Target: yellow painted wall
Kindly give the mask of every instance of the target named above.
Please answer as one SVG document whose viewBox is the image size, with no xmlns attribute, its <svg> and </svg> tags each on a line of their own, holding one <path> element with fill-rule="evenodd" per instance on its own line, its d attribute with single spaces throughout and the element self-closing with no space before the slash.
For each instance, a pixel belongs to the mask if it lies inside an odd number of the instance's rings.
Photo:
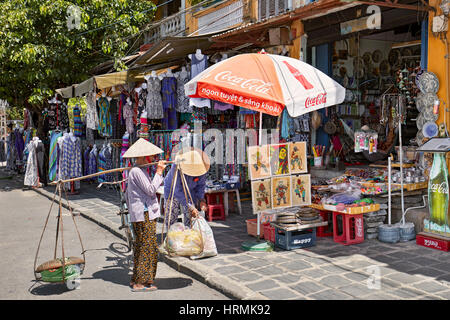
<svg viewBox="0 0 450 320">
<path fill-rule="evenodd" d="M 301 20 L 296 20 L 292 22 L 291 26 L 291 30 L 295 29 L 295 36 L 293 40 L 293 44 L 290 49 L 289 51 L 290 53 L 290 57 L 297 59 L 301 58 L 300 57 L 301 38 L 300 38 L 304 33 L 304 28 L 303 24 Z"/>
<path fill-rule="evenodd" d="M 440 85 L 439 87 L 438 96 L 441 102 L 437 124 L 444 123 L 444 117 L 447 116 L 447 126 L 450 131 L 450 112 L 445 112 L 445 107 L 450 110 L 448 98 L 448 93 L 450 85 L 449 80 L 449 75 L 450 69 L 446 63 L 445 55 L 447 54 L 446 44 L 442 40 L 437 37 L 434 37 L 432 31 L 432 22 L 435 15 L 431 10 L 429 14 L 428 39 L 428 70 L 436 74 L 439 80 Z M 439 7 L 440 0 L 430 0 L 430 5 L 437 8 L 437 15 L 441 14 Z M 447 38 L 450 42 L 450 30 L 447 33 Z"/>
<path fill-rule="evenodd" d="M 439 90 L 437 94 L 440 100 L 439 117 L 436 123 L 439 125 L 444 123 L 444 119 L 446 120 L 447 130 L 450 131 L 450 94 L 449 92 L 450 88 L 450 64 L 449 57 L 445 58 L 448 53 L 448 45 L 438 37 L 435 37 L 432 32 L 432 27 L 433 17 L 437 15 L 441 15 L 441 11 L 439 7 L 440 0 L 430 0 L 430 5 L 437 9 L 436 15 L 434 12 L 430 11 L 429 15 L 428 32 L 428 71 L 435 73 L 439 80 Z M 447 153 L 447 165 L 450 169 L 450 153 Z M 448 27 L 447 38 L 450 42 L 450 26 Z M 449 110 L 449 112 L 445 112 L 445 108 Z"/>
</svg>

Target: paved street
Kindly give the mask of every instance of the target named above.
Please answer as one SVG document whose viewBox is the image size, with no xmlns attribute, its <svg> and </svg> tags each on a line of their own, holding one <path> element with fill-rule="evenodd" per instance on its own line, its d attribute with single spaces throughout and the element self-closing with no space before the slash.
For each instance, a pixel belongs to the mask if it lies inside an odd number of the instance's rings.
<svg viewBox="0 0 450 320">
<path fill-rule="evenodd" d="M 193 261 L 183 257 L 168 258 L 162 257 L 168 265 L 236 299 L 304 299 L 308 300 L 351 299 L 430 299 L 441 300 L 450 298 L 450 254 L 418 246 L 415 241 L 393 244 L 382 243 L 377 240 L 366 240 L 363 244 L 344 246 L 333 242 L 332 238 L 318 238 L 316 246 L 306 249 L 287 251 L 277 249 L 273 252 L 247 252 L 240 249 L 242 242 L 254 239 L 247 234 L 245 219 L 254 218 L 249 208 L 249 202 L 243 202 L 243 216 L 231 213 L 226 221 L 218 221 L 211 223 L 219 253 L 216 257 Z M 111 232 L 122 234 L 118 229 L 119 223 L 116 214 L 118 197 L 110 190 L 97 190 L 92 186 L 83 183 L 80 195 L 69 196 L 71 206 L 83 216 L 96 221 Z M 53 195 L 54 187 L 36 190 L 50 199 Z M 202 296 L 206 299 L 213 299 L 215 296 Z M 31 194 L 34 190 L 25 192 Z M 126 284 L 124 279 L 122 285 Z"/>
<path fill-rule="evenodd" d="M 34 191 L 22 191 L 20 181 L 8 180 L 0 180 L 0 211 L 1 215 L 0 234 L 0 243 L 1 251 L 0 268 L 1 272 L 0 279 L 0 299 L 16 300 L 29 299 L 113 299 L 117 300 L 132 299 L 193 300 L 202 299 L 211 300 L 222 299 L 229 300 L 226 296 L 192 278 L 174 270 L 162 262 L 158 263 L 157 278 L 154 283 L 160 288 L 156 292 L 137 293 L 131 292 L 129 286 L 131 271 L 130 263 L 132 258 L 124 245 L 124 241 L 98 225 L 78 215 L 76 220 L 86 251 L 86 266 L 85 271 L 80 280 L 79 289 L 69 291 L 65 284 L 58 284 L 38 283 L 34 281 L 33 264 L 38 243 L 50 206 L 50 201 Z M 38 265 L 53 258 L 55 238 L 57 209 L 55 205 L 44 236 L 38 260 Z M 67 210 L 63 209 L 65 255 L 81 256 L 81 249 L 72 220 Z M 59 246 L 57 255 L 61 257 L 61 251 Z"/>
</svg>

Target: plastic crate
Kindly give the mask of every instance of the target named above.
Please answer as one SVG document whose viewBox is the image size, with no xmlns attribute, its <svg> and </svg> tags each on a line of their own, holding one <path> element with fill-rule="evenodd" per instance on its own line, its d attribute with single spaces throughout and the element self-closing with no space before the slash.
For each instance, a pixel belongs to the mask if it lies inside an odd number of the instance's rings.
<svg viewBox="0 0 450 320">
<path fill-rule="evenodd" d="M 247 227 L 247 233 L 252 236 L 257 237 L 257 219 L 248 219 L 247 221 L 246 219 Z M 263 239 L 264 237 L 264 224 L 260 223 L 260 238 Z"/>
<path fill-rule="evenodd" d="M 265 239 L 273 243 L 275 243 L 275 228 L 270 225 L 270 223 L 266 223 L 264 226 L 264 239 Z"/>
<path fill-rule="evenodd" d="M 333 217 L 332 212 L 328 211 L 318 211 L 321 216 L 323 220 L 328 222 L 328 225 L 326 226 L 321 227 L 317 227 L 317 231 L 316 236 L 319 237 L 332 237 L 333 235 Z"/>
<path fill-rule="evenodd" d="M 310 247 L 315 245 L 316 237 L 316 229 L 314 228 L 306 230 L 298 231 L 286 231 L 282 229 L 275 227 L 275 245 L 280 248 L 286 250 L 290 250 Z"/>
</svg>

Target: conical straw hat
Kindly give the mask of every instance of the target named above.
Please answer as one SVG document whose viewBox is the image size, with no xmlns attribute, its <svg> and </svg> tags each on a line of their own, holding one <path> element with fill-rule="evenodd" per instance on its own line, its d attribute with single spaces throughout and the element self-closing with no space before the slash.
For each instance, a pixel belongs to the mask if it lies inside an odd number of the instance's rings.
<svg viewBox="0 0 450 320">
<path fill-rule="evenodd" d="M 185 149 L 181 151 L 176 155 L 175 160 L 177 162 L 179 162 L 180 167 L 183 173 L 189 176 L 193 176 L 195 177 L 203 175 L 209 171 L 210 165 L 210 160 L 207 154 L 200 150 L 195 148 L 190 149 Z"/>
<path fill-rule="evenodd" d="M 138 140 L 124 153 L 123 158 L 134 158 L 141 157 L 150 156 L 158 154 L 163 153 L 163 150 L 153 144 L 142 138 Z"/>
</svg>

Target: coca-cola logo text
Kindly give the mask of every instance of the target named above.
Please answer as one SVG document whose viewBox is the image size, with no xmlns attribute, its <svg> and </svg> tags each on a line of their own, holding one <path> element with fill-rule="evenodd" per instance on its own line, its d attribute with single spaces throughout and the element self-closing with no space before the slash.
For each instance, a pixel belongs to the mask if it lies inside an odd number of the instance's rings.
<svg viewBox="0 0 450 320">
<path fill-rule="evenodd" d="M 257 92 L 259 93 L 268 94 L 270 89 L 274 85 L 269 82 L 265 82 L 259 79 L 249 79 L 235 75 L 233 75 L 231 71 L 224 71 L 219 73 L 214 76 L 215 81 L 220 82 L 227 83 L 234 86 L 239 86 L 244 89 Z"/>
<path fill-rule="evenodd" d="M 326 93 L 321 93 L 315 97 L 310 98 L 310 97 L 307 98 L 305 102 L 305 108 L 308 108 L 321 105 L 326 103 Z"/>
<path fill-rule="evenodd" d="M 431 191 L 433 192 L 444 193 L 448 193 L 448 186 L 446 182 L 442 182 L 439 186 L 439 184 L 432 184 L 431 187 Z"/>
</svg>

